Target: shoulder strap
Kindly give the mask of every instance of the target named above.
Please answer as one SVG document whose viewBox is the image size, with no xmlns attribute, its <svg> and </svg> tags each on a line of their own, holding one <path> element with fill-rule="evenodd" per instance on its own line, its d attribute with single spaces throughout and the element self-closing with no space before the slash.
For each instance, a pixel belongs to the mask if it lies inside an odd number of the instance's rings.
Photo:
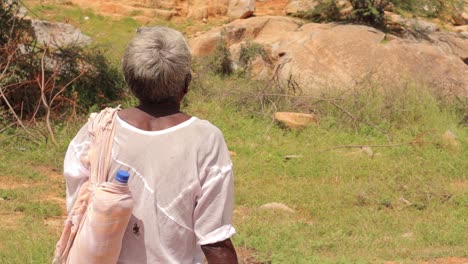
<svg viewBox="0 0 468 264">
<path fill-rule="evenodd" d="M 107 176 L 109 172 L 110 161 L 111 159 L 112 146 L 115 130 L 115 121 L 117 113 L 120 109 L 120 106 L 115 108 L 106 108 L 99 113 L 91 113 L 89 120 L 89 132 L 92 144 L 89 150 L 88 154 L 90 173 L 90 183 L 95 186 L 107 181 Z"/>
</svg>

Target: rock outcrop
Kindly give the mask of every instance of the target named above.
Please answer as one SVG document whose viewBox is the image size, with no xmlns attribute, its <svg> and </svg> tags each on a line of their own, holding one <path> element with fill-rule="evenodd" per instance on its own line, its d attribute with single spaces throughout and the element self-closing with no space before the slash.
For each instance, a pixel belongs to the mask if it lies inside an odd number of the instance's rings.
<svg viewBox="0 0 468 264">
<path fill-rule="evenodd" d="M 319 1 L 317 0 L 293 0 L 289 2 L 284 9 L 284 13 L 287 15 L 293 14 L 302 11 L 307 11 L 307 10 L 315 8 L 319 3 Z"/>
<path fill-rule="evenodd" d="M 323 24 L 305 23 L 301 20 L 287 17 L 271 17 L 265 16 L 236 21 L 218 28 L 213 29 L 190 40 L 191 49 L 195 56 L 203 56 L 213 51 L 217 43 L 224 38 L 235 59 L 239 57 L 239 46 L 248 41 L 262 44 L 269 53 L 270 61 L 256 66 L 270 69 L 270 74 L 277 65 L 283 64 L 280 76 L 285 81 L 294 79 L 304 92 L 312 93 L 325 87 L 346 88 L 353 87 L 366 79 L 385 85 L 395 85 L 415 81 L 421 81 L 441 91 L 449 91 L 468 96 L 468 67 L 465 63 L 468 53 L 468 38 L 460 34 L 437 32 L 429 33 L 427 39 L 409 40 L 386 34 L 376 29 L 361 25 Z"/>
<path fill-rule="evenodd" d="M 228 10 L 227 14 L 230 19 L 244 19 L 249 17 L 252 16 L 255 11 L 256 5 L 256 4 L 255 0 L 230 0 L 229 3 Z"/>
<path fill-rule="evenodd" d="M 141 14 L 140 17 L 153 17 L 155 16 L 168 20 L 174 17 L 186 17 L 198 20 L 205 19 L 209 17 L 220 16 L 225 16 L 228 11 L 229 3 L 234 1 L 228 0 L 144 0 L 126 1 L 122 0 L 104 1 L 74 0 L 71 0 L 72 3 L 83 7 L 90 8 L 99 13 L 102 13 L 107 15 L 126 16 L 130 15 L 136 11 Z"/>
<path fill-rule="evenodd" d="M 31 24 L 35 32 L 38 42 L 45 45 L 53 47 L 80 46 L 80 47 L 85 46 L 91 43 L 92 39 L 88 36 L 84 35 L 81 30 L 69 24 L 63 23 L 57 23 L 39 20 L 31 20 Z"/>
<path fill-rule="evenodd" d="M 458 10 L 457 11 L 457 12 L 452 15 L 453 24 L 457 26 L 459 26 L 468 25 L 468 3 L 466 3 L 462 9 Z"/>
</svg>

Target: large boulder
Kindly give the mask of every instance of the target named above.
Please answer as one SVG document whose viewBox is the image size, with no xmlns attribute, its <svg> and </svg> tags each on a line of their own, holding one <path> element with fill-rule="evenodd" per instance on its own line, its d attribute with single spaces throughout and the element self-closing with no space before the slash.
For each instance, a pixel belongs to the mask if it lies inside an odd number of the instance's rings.
<svg viewBox="0 0 468 264">
<path fill-rule="evenodd" d="M 468 25 L 468 4 L 465 4 L 463 9 L 456 10 L 456 11 L 452 16 L 452 20 L 454 25 L 459 26 Z"/>
<path fill-rule="evenodd" d="M 388 35 L 376 29 L 361 25 L 326 24 L 306 23 L 290 17 L 270 17 L 266 16 L 239 20 L 212 30 L 190 40 L 191 49 L 195 56 L 207 55 L 215 49 L 217 43 L 224 38 L 235 59 L 240 45 L 247 42 L 255 42 L 263 45 L 269 54 L 272 68 L 282 65 L 279 75 L 281 80 L 287 82 L 293 79 L 305 93 L 315 93 L 327 87 L 346 88 L 353 87 L 364 81 L 372 81 L 383 85 L 383 87 L 417 81 L 423 82 L 440 91 L 449 91 L 468 96 L 468 68 L 465 62 L 468 52 L 468 39 L 461 34 L 437 32 L 430 34 L 428 40 L 410 40 Z"/>
<path fill-rule="evenodd" d="M 31 24 L 35 32 L 38 42 L 44 45 L 55 47 L 78 46 L 82 47 L 90 44 L 93 40 L 88 36 L 83 34 L 80 29 L 77 28 L 70 24 L 62 23 L 58 23 L 40 20 L 31 20 Z"/>
<path fill-rule="evenodd" d="M 315 8 L 319 3 L 319 1 L 317 0 L 293 0 L 289 2 L 284 9 L 284 12 L 286 15 L 290 15 L 301 11 L 306 11 Z"/>
<path fill-rule="evenodd" d="M 228 10 L 227 14 L 230 19 L 244 19 L 249 17 L 252 16 L 255 11 L 256 5 L 256 4 L 255 0 L 230 0 L 229 3 Z"/>
</svg>

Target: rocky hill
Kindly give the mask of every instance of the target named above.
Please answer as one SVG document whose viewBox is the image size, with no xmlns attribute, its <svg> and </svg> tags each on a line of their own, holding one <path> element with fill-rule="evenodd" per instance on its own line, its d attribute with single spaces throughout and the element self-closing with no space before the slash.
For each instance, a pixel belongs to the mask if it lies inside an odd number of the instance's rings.
<svg viewBox="0 0 468 264">
<path fill-rule="evenodd" d="M 204 32 L 188 35 L 194 56 L 205 56 L 214 52 L 218 43 L 225 42 L 233 56 L 233 68 L 239 67 L 239 52 L 242 46 L 251 43 L 259 43 L 264 49 L 268 56 L 257 56 L 253 61 L 251 73 L 254 78 L 267 79 L 272 77 L 273 73 L 278 73 L 282 81 L 293 82 L 307 92 L 317 91 L 325 87 L 352 87 L 366 80 L 370 80 L 385 85 L 399 85 L 410 82 L 421 81 L 441 91 L 468 96 L 468 3 L 453 12 L 449 21 L 422 18 L 415 16 L 402 16 L 393 11 L 393 4 L 385 8 L 385 22 L 392 30 L 381 30 L 368 26 L 349 23 L 315 23 L 285 16 L 309 11 L 319 7 L 320 1 L 290 0 L 165 0 L 107 1 L 71 0 L 82 7 L 89 7 L 100 13 L 116 15 L 128 15 L 136 10 L 140 13 L 136 18 L 156 16 L 177 22 L 188 18 L 194 20 L 220 20 L 228 23 Z M 343 16 L 353 12 L 350 2 L 345 0 L 337 0 L 338 13 Z"/>
<path fill-rule="evenodd" d="M 437 31 L 427 34 L 427 39 L 407 39 L 387 34 L 368 26 L 330 23 L 326 24 L 309 23 L 293 18 L 273 16 L 264 16 L 235 21 L 191 39 L 192 52 L 197 56 L 203 56 L 212 53 L 220 41 L 225 41 L 233 55 L 234 63 L 239 62 L 239 50 L 249 42 L 259 43 L 264 46 L 268 56 L 259 56 L 253 61 L 252 74 L 258 78 L 269 78 L 281 64 L 280 76 L 284 82 L 295 80 L 298 86 L 307 92 L 317 91 L 324 87 L 339 88 L 353 87 L 364 81 L 370 80 L 386 86 L 398 84 L 399 85 L 413 81 L 422 81 L 434 87 L 459 94 L 468 95 L 468 41 L 467 37 L 461 34 Z"/>
</svg>

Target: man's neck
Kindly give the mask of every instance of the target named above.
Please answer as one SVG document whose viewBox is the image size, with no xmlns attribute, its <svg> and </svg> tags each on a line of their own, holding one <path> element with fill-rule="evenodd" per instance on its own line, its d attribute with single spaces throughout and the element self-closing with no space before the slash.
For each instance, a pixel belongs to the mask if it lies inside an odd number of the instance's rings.
<svg viewBox="0 0 468 264">
<path fill-rule="evenodd" d="M 167 116 L 175 114 L 180 113 L 180 104 L 175 102 L 157 103 L 140 102 L 140 103 L 136 108 L 152 116 L 156 117 L 160 117 Z"/>
</svg>

